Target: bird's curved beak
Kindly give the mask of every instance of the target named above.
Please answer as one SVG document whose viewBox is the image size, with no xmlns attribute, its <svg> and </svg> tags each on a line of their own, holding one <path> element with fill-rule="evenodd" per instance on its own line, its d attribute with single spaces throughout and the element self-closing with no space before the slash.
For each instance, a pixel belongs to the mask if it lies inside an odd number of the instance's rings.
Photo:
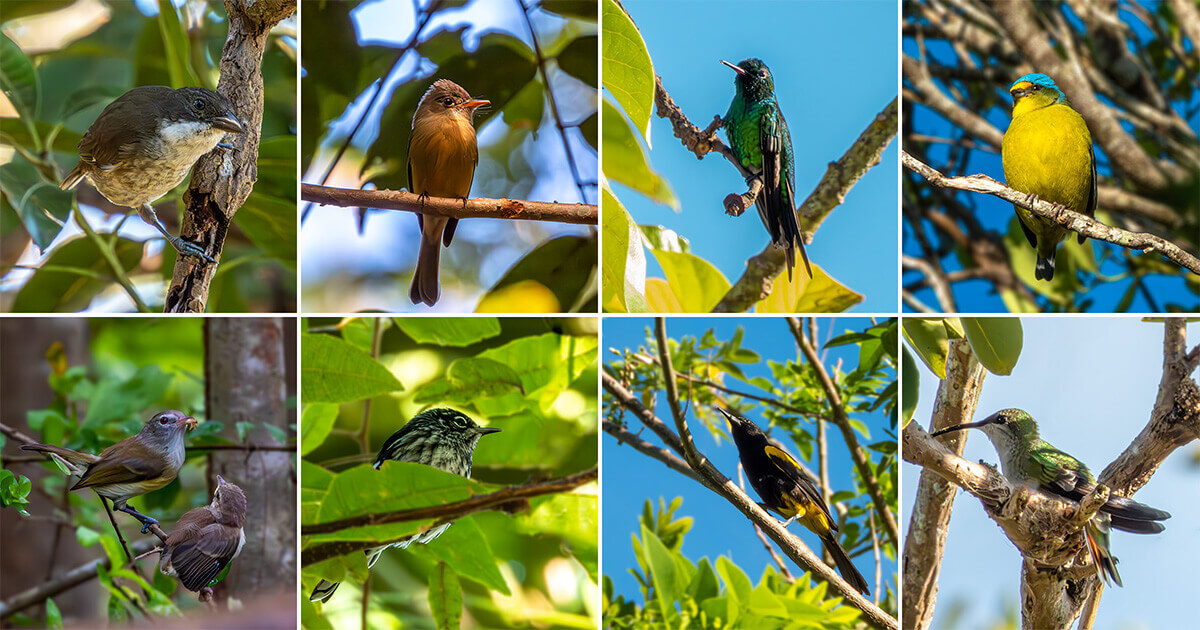
<svg viewBox="0 0 1200 630">
<path fill-rule="evenodd" d="M 490 101 L 486 100 L 478 99 L 470 100 L 463 103 L 459 106 L 465 109 L 473 110 L 479 107 L 490 104 Z"/>
<path fill-rule="evenodd" d="M 186 430 L 189 431 L 195 429 L 198 423 L 196 419 L 192 417 L 185 417 L 183 421 L 186 425 Z"/>
<path fill-rule="evenodd" d="M 212 120 L 212 123 L 215 128 L 234 133 L 244 133 L 245 129 L 239 119 L 231 112 L 227 112 L 223 115 Z"/>
<path fill-rule="evenodd" d="M 732 69 L 740 75 L 744 75 L 748 72 L 736 65 L 724 60 L 721 60 L 720 63 Z"/>
</svg>

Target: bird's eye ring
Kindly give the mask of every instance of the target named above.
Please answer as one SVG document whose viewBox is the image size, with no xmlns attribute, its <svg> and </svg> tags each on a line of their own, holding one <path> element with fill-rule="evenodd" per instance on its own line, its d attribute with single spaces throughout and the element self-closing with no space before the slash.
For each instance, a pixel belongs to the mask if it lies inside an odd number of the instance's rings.
<svg viewBox="0 0 1200 630">
<path fill-rule="evenodd" d="M 166 417 L 164 417 L 160 419 L 160 424 L 165 425 L 169 424 L 169 419 Z"/>
<path fill-rule="evenodd" d="M 205 101 L 202 99 L 197 98 L 197 99 L 193 101 L 192 106 L 194 109 L 198 110 L 202 109 L 205 105 Z"/>
</svg>

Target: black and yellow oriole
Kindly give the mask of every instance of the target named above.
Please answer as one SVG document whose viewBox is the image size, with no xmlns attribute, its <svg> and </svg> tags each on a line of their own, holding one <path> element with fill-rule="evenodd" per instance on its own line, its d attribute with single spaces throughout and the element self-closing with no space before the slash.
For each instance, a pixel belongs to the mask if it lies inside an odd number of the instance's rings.
<svg viewBox="0 0 1200 630">
<path fill-rule="evenodd" d="M 819 536 L 826 549 L 834 559 L 838 570 L 846 581 L 864 595 L 869 595 L 868 584 L 853 564 L 835 537 L 838 529 L 816 484 L 781 445 L 768 437 L 754 422 L 720 408 L 716 408 L 729 420 L 733 438 L 739 452 L 740 460 L 751 485 L 762 500 L 762 507 L 787 518 L 783 524 L 785 528 L 795 520 Z"/>
</svg>

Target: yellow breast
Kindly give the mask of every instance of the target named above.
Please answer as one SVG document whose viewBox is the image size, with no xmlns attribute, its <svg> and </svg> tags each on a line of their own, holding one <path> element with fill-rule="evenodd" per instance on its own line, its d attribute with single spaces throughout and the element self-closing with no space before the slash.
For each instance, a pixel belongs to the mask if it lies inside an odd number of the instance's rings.
<svg viewBox="0 0 1200 630">
<path fill-rule="evenodd" d="M 1092 158 L 1090 134 L 1082 117 L 1065 104 L 1056 104 L 1029 111 L 1017 111 L 1002 142 L 1002 159 L 1007 184 L 1018 191 L 1037 194 L 1041 199 L 1054 203 L 1059 203 L 1076 212 L 1086 212 L 1092 185 Z"/>
</svg>

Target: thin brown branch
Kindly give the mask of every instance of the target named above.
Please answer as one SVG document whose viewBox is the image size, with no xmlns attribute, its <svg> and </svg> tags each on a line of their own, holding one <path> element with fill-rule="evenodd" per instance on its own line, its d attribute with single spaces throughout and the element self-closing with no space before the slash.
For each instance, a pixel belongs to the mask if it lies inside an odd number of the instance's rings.
<svg viewBox="0 0 1200 630">
<path fill-rule="evenodd" d="M 1045 219 L 1090 238 L 1149 253 L 1156 250 L 1169 260 L 1194 273 L 1200 274 L 1200 260 L 1173 243 L 1153 234 L 1131 232 L 1103 224 L 1091 218 L 1040 199 L 1030 203 L 1025 194 L 1010 188 L 985 175 L 948 177 L 902 151 L 901 155 L 904 166 L 924 177 L 929 183 L 939 187 L 991 194 L 1019 206 L 1026 208 Z"/>
<path fill-rule="evenodd" d="M 543 221 L 585 225 L 597 225 L 598 207 L 592 204 L 570 204 L 524 200 L 476 198 L 468 200 L 447 198 L 422 197 L 408 191 L 347 189 L 322 186 L 306 183 L 301 185 L 301 196 L 304 200 L 320 204 L 354 208 L 360 207 L 411 212 L 459 219 L 478 218 Z"/>
<path fill-rule="evenodd" d="M 598 479 L 598 468 L 593 468 L 560 478 L 517 486 L 510 486 L 491 493 L 474 496 L 466 500 L 425 507 L 362 515 L 320 523 L 301 526 L 301 536 L 310 536 L 341 531 L 352 528 L 418 520 L 437 519 L 448 521 L 480 511 L 503 509 L 522 502 L 527 509 L 529 498 L 551 494 L 564 493 Z M 337 556 L 378 546 L 381 541 L 342 541 L 316 544 L 302 550 L 302 566 L 309 566 Z"/>
<path fill-rule="evenodd" d="M 901 545 L 896 519 L 890 506 L 882 491 L 872 463 L 857 439 L 836 387 L 807 336 L 804 332 L 798 319 L 788 316 L 787 321 L 798 346 L 808 361 L 823 390 L 833 415 L 832 423 L 841 431 L 843 439 L 883 524 L 892 545 L 897 549 Z"/>
<path fill-rule="evenodd" d="M 668 450 L 654 445 L 647 441 L 642 439 L 624 427 L 604 419 L 601 426 L 604 431 L 618 440 L 620 444 L 627 444 L 636 450 L 663 463 L 671 469 L 696 481 L 702 483 L 698 475 L 689 467 L 685 461 L 676 456 Z"/>
</svg>

